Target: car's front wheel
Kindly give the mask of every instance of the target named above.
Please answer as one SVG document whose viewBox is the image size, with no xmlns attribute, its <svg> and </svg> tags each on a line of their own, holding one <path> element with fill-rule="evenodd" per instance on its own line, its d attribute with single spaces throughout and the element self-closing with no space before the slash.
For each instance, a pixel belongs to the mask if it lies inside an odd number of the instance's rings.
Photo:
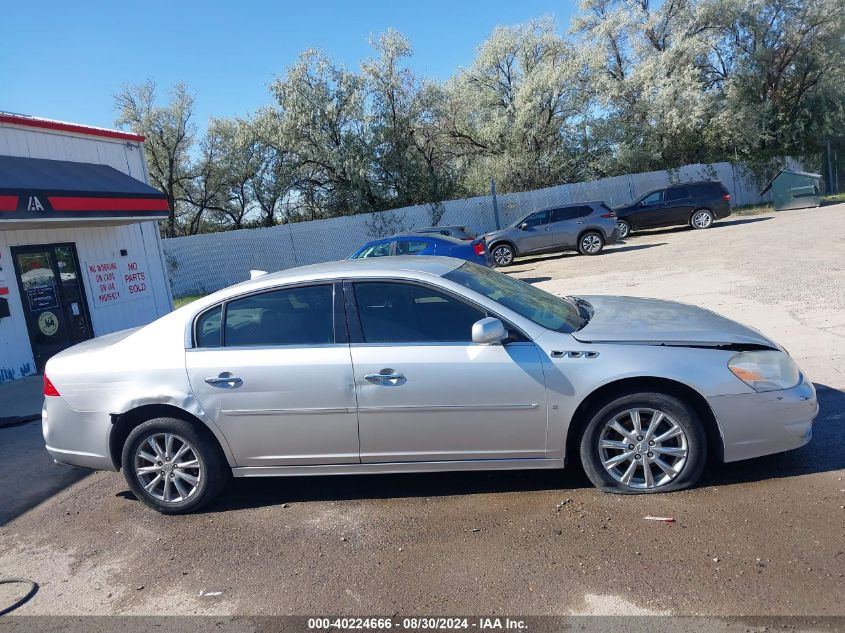
<svg viewBox="0 0 845 633">
<path fill-rule="evenodd" d="M 631 227 L 628 221 L 622 220 L 617 221 L 620 239 L 624 240 L 630 235 L 631 231 Z"/>
<path fill-rule="evenodd" d="M 693 229 L 705 229 L 711 227 L 714 220 L 712 212 L 707 209 L 699 209 L 694 212 L 690 220 L 690 224 Z"/>
<path fill-rule="evenodd" d="M 578 246 L 579 252 L 583 255 L 596 255 L 600 253 L 604 246 L 605 241 L 602 235 L 596 231 L 588 231 L 580 237 Z"/>
<path fill-rule="evenodd" d="M 496 266 L 500 266 L 502 267 L 511 265 L 514 261 L 515 255 L 514 249 L 510 244 L 501 244 L 495 245 L 491 252 L 493 260 Z"/>
<path fill-rule="evenodd" d="M 173 418 L 157 418 L 143 423 L 132 430 L 125 443 L 122 454 L 122 466 L 125 478 L 131 490 L 139 500 L 148 506 L 164 514 L 183 514 L 196 511 L 214 498 L 227 482 L 231 471 L 215 441 L 189 422 Z"/>
<path fill-rule="evenodd" d="M 607 492 L 636 494 L 674 491 L 692 487 L 700 477 L 707 458 L 707 441 L 701 422 L 693 408 L 677 397 L 659 393 L 634 393 L 615 398 L 594 412 L 581 438 L 580 455 L 585 472 L 594 485 Z"/>
</svg>

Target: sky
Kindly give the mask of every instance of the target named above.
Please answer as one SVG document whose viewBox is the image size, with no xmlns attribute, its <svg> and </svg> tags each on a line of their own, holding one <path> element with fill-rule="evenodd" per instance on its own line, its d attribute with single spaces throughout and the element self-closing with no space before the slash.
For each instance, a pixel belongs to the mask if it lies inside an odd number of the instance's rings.
<svg viewBox="0 0 845 633">
<path fill-rule="evenodd" d="M 28 114 L 94 126 L 113 127 L 115 116 L 113 96 L 125 84 L 154 80 L 163 94 L 170 85 L 183 80 L 195 94 L 195 122 L 203 128 L 210 116 L 244 116 L 271 102 L 267 86 L 289 66 L 303 49 L 318 48 L 352 70 L 372 54 L 367 39 L 392 27 L 409 37 L 415 51 L 409 65 L 424 76 L 444 80 L 458 67 L 470 65 L 476 48 L 498 25 L 516 24 L 549 14 L 557 18 L 561 30 L 565 30 L 577 8 L 575 0 L 424 0 L 349 0 L 271 1 L 159 0 L 114 1 L 74 0 L 36 0 L 32 2 L 6 2 L 2 12 L 6 27 L 0 42 L 0 111 Z"/>
</svg>

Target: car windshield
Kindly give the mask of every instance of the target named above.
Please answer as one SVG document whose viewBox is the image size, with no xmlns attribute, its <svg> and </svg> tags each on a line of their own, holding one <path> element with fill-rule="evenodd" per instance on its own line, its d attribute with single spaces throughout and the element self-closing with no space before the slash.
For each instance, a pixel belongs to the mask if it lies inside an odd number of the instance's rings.
<svg viewBox="0 0 845 633">
<path fill-rule="evenodd" d="M 478 292 L 543 327 L 557 332 L 570 333 L 580 329 L 588 322 L 587 310 L 581 310 L 576 302 L 570 299 L 558 297 L 512 277 L 472 263 L 468 262 L 444 275 L 445 278 Z"/>
</svg>

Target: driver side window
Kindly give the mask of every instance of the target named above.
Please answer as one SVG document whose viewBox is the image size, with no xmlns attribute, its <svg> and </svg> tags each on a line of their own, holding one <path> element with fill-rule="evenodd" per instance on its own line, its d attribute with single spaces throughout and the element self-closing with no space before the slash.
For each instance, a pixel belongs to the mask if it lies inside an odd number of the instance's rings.
<svg viewBox="0 0 845 633">
<path fill-rule="evenodd" d="M 472 342 L 472 324 L 486 316 L 485 312 L 436 290 L 416 284 L 389 282 L 358 282 L 353 285 L 364 341 L 368 343 L 413 343 Z"/>
<path fill-rule="evenodd" d="M 538 226 L 550 223 L 549 222 L 550 210 L 546 210 L 534 214 L 527 218 L 525 222 L 529 228 Z"/>
<path fill-rule="evenodd" d="M 366 248 L 359 253 L 355 258 L 366 258 L 388 256 L 391 254 L 391 249 L 392 241 L 373 245 Z"/>
<path fill-rule="evenodd" d="M 663 198 L 663 191 L 657 191 L 650 194 L 642 200 L 642 204 L 646 205 L 650 205 L 657 204 L 661 202 Z"/>
</svg>

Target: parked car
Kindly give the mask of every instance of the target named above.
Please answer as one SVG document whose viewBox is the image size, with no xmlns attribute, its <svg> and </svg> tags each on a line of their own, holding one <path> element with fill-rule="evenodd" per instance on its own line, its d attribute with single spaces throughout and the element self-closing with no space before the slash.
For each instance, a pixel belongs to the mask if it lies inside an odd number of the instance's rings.
<svg viewBox="0 0 845 633">
<path fill-rule="evenodd" d="M 404 255 L 433 255 L 453 257 L 470 261 L 483 266 L 489 266 L 490 262 L 484 240 L 476 238 L 471 242 L 448 236 L 439 235 L 405 234 L 371 241 L 359 248 L 349 259 L 362 259 L 376 257 Z"/>
<path fill-rule="evenodd" d="M 615 213 L 603 202 L 590 202 L 547 209 L 531 213 L 510 226 L 486 235 L 488 249 L 496 266 L 509 266 L 517 256 L 575 250 L 585 255 L 597 255 L 608 244 L 616 242 L 619 236 Z"/>
<path fill-rule="evenodd" d="M 438 234 L 453 237 L 470 242 L 478 237 L 464 226 L 438 226 L 436 227 L 431 227 L 415 229 L 410 232 L 424 234 Z"/>
<path fill-rule="evenodd" d="M 809 441 L 818 407 L 814 387 L 783 348 L 758 332 L 701 308 L 668 301 L 622 297 L 558 297 L 504 274 L 452 257 L 386 257 L 319 264 L 262 276 L 204 297 L 146 326 L 96 338 L 59 353 L 48 361 L 44 378 L 43 433 L 49 453 L 60 463 L 123 472 L 132 493 L 145 504 L 167 514 L 193 512 L 212 499 L 231 477 L 310 475 L 560 467 L 579 458 L 592 482 L 605 491 L 644 493 L 680 490 L 695 485 L 707 460 L 730 462 L 800 447 Z"/>
<path fill-rule="evenodd" d="M 687 224 L 695 229 L 709 228 L 715 220 L 722 219 L 729 216 L 731 212 L 729 192 L 720 181 L 704 181 L 702 182 L 684 183 L 650 191 L 639 198 L 629 205 L 616 208 L 621 239 L 625 239 L 632 231 L 644 229 Z"/>
</svg>

